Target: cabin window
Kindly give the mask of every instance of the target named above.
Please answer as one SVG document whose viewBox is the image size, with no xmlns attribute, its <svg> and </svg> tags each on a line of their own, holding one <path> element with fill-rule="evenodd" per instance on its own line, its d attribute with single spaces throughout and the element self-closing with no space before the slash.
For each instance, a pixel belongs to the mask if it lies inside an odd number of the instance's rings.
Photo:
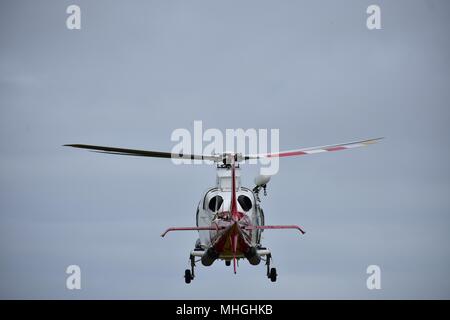
<svg viewBox="0 0 450 320">
<path fill-rule="evenodd" d="M 238 198 L 238 201 L 241 207 L 244 211 L 249 211 L 252 207 L 252 202 L 249 197 L 244 195 L 240 195 Z"/>
<path fill-rule="evenodd" d="M 217 195 L 210 199 L 208 206 L 210 210 L 214 212 L 218 211 L 218 210 L 221 206 L 223 202 L 223 198 L 221 196 Z"/>
</svg>

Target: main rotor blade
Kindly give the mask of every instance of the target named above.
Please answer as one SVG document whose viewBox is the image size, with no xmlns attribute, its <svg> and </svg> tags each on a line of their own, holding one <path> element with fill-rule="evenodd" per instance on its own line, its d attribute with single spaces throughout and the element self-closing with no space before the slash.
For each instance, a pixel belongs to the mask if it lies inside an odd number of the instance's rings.
<svg viewBox="0 0 450 320">
<path fill-rule="evenodd" d="M 244 160 L 266 158 L 280 157 L 298 156 L 319 153 L 325 152 L 336 151 L 361 147 L 367 146 L 375 143 L 382 139 L 382 137 L 378 138 L 350 142 L 331 145 L 313 147 L 291 150 L 275 153 L 248 155 L 243 156 Z"/>
<path fill-rule="evenodd" d="M 179 154 L 167 152 L 144 150 L 129 149 L 112 147 L 81 144 L 67 144 L 63 146 L 66 146 L 90 150 L 96 152 L 111 154 L 119 155 L 138 156 L 146 157 L 167 158 L 183 159 L 200 160 L 208 160 L 215 161 L 217 157 L 205 155 Z"/>
</svg>

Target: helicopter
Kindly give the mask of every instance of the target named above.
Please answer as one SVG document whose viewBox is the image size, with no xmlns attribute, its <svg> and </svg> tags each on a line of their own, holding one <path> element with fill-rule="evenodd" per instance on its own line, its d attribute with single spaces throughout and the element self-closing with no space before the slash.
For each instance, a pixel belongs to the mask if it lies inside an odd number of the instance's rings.
<svg viewBox="0 0 450 320">
<path fill-rule="evenodd" d="M 226 265 L 230 266 L 233 262 L 233 270 L 236 275 L 238 260 L 245 259 L 252 265 L 259 265 L 262 259 L 266 266 L 266 276 L 274 283 L 277 279 L 277 269 L 271 266 L 272 252 L 261 244 L 261 235 L 264 230 L 277 229 L 294 229 L 305 235 L 304 229 L 297 225 L 266 225 L 264 212 L 261 206 L 260 191 L 265 195 L 270 176 L 266 175 L 260 175 L 255 178 L 255 187 L 249 188 L 241 185 L 240 163 L 248 160 L 278 158 L 307 155 L 325 152 L 331 152 L 367 146 L 375 143 L 384 138 L 369 139 L 330 145 L 305 148 L 273 153 L 255 154 L 246 154 L 230 152 L 209 155 L 176 153 L 111 147 L 82 144 L 67 144 L 63 146 L 85 149 L 94 152 L 119 155 L 164 158 L 200 160 L 212 161 L 216 166 L 216 185 L 205 192 L 202 196 L 196 211 L 196 226 L 188 227 L 170 227 L 161 234 L 163 238 L 167 233 L 175 231 L 198 231 L 199 236 L 189 256 L 190 269 L 186 269 L 184 275 L 185 283 L 189 284 L 195 277 L 195 271 L 196 263 L 201 261 L 203 266 L 210 266 L 217 260 L 224 260 Z"/>
</svg>

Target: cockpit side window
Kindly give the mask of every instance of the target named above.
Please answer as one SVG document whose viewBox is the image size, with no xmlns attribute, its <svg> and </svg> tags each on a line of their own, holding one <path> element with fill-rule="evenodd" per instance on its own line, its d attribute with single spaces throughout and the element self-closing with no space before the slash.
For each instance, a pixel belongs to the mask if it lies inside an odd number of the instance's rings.
<svg viewBox="0 0 450 320">
<path fill-rule="evenodd" d="M 250 198 L 248 196 L 244 195 L 240 195 L 238 198 L 238 201 L 241 207 L 244 211 L 249 211 L 252 207 L 252 202 Z"/>
<path fill-rule="evenodd" d="M 208 207 L 211 211 L 215 212 L 218 211 L 221 206 L 223 202 L 223 198 L 219 195 L 215 195 L 209 202 Z"/>
</svg>

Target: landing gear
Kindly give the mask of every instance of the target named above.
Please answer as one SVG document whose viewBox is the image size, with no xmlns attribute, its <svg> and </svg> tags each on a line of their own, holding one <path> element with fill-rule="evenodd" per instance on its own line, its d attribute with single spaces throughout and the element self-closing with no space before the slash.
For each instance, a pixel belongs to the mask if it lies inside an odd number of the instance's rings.
<svg viewBox="0 0 450 320">
<path fill-rule="evenodd" d="M 231 261 L 230 260 L 226 260 L 225 263 L 226 266 L 230 266 L 231 265 Z"/>
<path fill-rule="evenodd" d="M 271 281 L 272 282 L 276 282 L 277 278 L 277 273 L 276 268 L 270 268 L 270 262 L 272 258 L 270 253 L 266 257 L 267 276 Z"/>
<path fill-rule="evenodd" d="M 276 282 L 277 277 L 276 268 L 272 268 L 271 267 L 270 272 L 268 276 L 272 282 Z"/>
<path fill-rule="evenodd" d="M 184 277 L 185 279 L 185 283 L 188 284 L 192 281 L 190 280 L 193 280 L 193 277 L 191 273 L 191 270 L 187 269 L 186 268 Z"/>
<path fill-rule="evenodd" d="M 195 261 L 195 257 L 192 255 L 190 255 L 191 269 L 187 269 L 186 268 L 184 277 L 185 279 L 185 283 L 188 284 L 193 280 L 194 280 L 195 274 L 194 275 Z"/>
</svg>

